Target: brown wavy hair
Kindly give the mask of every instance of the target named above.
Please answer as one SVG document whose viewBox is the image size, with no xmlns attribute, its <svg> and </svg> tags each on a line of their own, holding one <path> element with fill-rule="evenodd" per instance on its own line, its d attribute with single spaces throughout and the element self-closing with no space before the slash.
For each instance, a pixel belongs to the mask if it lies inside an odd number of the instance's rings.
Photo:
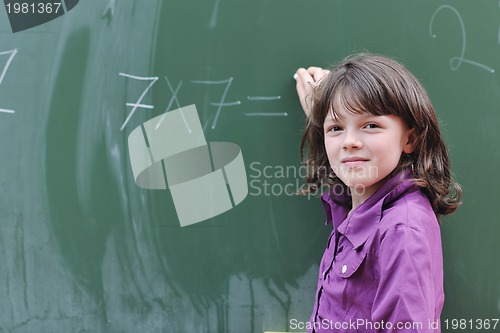
<svg viewBox="0 0 500 333">
<path fill-rule="evenodd" d="M 335 174 L 330 167 L 325 148 L 323 123 L 329 113 L 338 118 L 334 104 L 335 98 L 339 98 L 344 107 L 349 111 L 355 113 L 369 113 L 375 115 L 395 115 L 403 119 L 407 126 L 414 129 L 415 135 L 412 154 L 403 153 L 399 164 L 391 175 L 408 169 L 413 181 L 428 197 L 435 213 L 439 216 L 454 212 L 461 203 L 462 191 L 460 186 L 451 176 L 448 152 L 440 131 L 436 114 L 426 91 L 417 79 L 399 62 L 384 56 L 368 53 L 362 53 L 346 58 L 331 69 L 330 73 L 321 79 L 314 88 L 312 96 L 308 96 L 312 104 L 301 143 L 301 157 L 308 170 L 306 177 L 308 192 L 316 192 L 324 186 L 343 186 L 347 194 L 348 188 Z"/>
</svg>

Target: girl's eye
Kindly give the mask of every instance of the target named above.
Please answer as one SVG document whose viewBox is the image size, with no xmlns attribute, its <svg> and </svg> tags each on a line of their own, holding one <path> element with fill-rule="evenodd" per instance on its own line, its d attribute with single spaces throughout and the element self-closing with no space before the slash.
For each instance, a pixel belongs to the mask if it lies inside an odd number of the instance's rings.
<svg viewBox="0 0 500 333">
<path fill-rule="evenodd" d="M 338 126 L 334 126 L 330 127 L 329 131 L 330 131 L 334 132 L 342 130 L 342 128 Z"/>
<path fill-rule="evenodd" d="M 379 128 L 380 127 L 376 124 L 374 123 L 370 123 L 365 126 L 365 127 L 369 129 Z"/>
</svg>

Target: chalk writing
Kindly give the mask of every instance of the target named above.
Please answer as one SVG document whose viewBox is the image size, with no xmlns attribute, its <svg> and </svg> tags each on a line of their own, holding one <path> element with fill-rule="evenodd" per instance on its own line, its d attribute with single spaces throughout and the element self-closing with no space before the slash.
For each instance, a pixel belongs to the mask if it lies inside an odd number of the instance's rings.
<svg viewBox="0 0 500 333">
<path fill-rule="evenodd" d="M 209 26 L 212 30 L 213 29 L 216 27 L 217 21 L 218 11 L 220 0 L 215 0 L 215 5 L 212 14 L 209 24 Z"/>
<path fill-rule="evenodd" d="M 102 18 L 107 19 L 108 23 L 108 25 L 114 15 L 115 9 L 115 0 L 108 0 L 108 2 L 106 6 L 101 15 Z"/>
<path fill-rule="evenodd" d="M 208 85 L 217 84 L 226 84 L 220 102 L 216 103 L 212 102 L 210 104 L 214 106 L 218 106 L 214 120 L 211 128 L 214 129 L 216 128 L 217 122 L 220 115 L 221 110 L 223 106 L 230 106 L 239 105 L 242 103 L 238 100 L 233 102 L 225 102 L 225 99 L 228 91 L 233 81 L 233 77 L 228 78 L 230 79 L 215 81 L 193 80 L 190 82 L 197 84 L 210 84 Z"/>
<path fill-rule="evenodd" d="M 156 130 L 158 129 L 165 118 L 166 114 L 166 112 L 170 111 L 173 103 L 175 102 L 176 104 L 176 108 L 174 109 L 182 109 L 182 108 L 177 97 L 179 91 L 183 83 L 182 79 L 174 90 L 170 81 L 167 76 L 164 76 L 165 80 L 172 94 L 172 96 L 166 109 L 165 108 L 165 113 L 160 119 L 157 124 L 155 128 Z M 185 125 L 189 133 L 191 133 L 191 130 L 185 118 L 183 113 L 182 112 L 180 113 L 183 119 Z"/>
<path fill-rule="evenodd" d="M 8 69 L 13 59 L 17 53 L 17 49 L 12 49 L 14 50 L 0 52 L 0 56 L 9 54 L 9 57 L 0 75 L 0 85 L 1 85 Z M 6 109 L 0 108 L 0 112 L 3 113 L 8 113 L 12 114 L 16 112 L 15 111 L 10 109 Z"/>
<path fill-rule="evenodd" d="M 222 108 L 241 105 L 241 100 L 226 101 L 229 90 L 235 78 L 231 77 L 223 80 L 189 80 L 193 84 L 216 85 L 225 85 L 219 101 L 209 101 L 209 105 L 217 107 L 211 128 L 215 129 L 221 114 Z M 142 103 L 142 100 L 158 79 L 158 77 L 144 77 L 123 73 L 119 73 L 119 75 L 132 79 L 144 81 L 151 81 L 135 103 L 126 103 L 126 106 L 133 107 L 122 125 L 120 130 L 124 129 L 138 108 L 153 109 L 153 105 Z M 180 91 L 183 86 L 184 81 L 180 80 L 177 84 L 173 84 L 166 75 L 164 78 L 171 95 L 163 116 L 159 118 L 158 122 L 154 129 L 158 129 L 166 117 L 166 113 L 174 109 L 181 109 L 182 107 L 178 97 Z M 281 96 L 277 95 L 263 96 L 247 96 L 246 99 L 250 102 L 266 102 L 280 100 Z M 262 117 L 276 116 L 281 117 L 289 115 L 285 112 L 280 113 L 274 112 L 264 113 L 266 112 L 244 112 L 244 116 L 264 116 Z M 188 123 L 184 118 L 184 116 L 181 112 L 186 129 L 191 133 Z"/>
<path fill-rule="evenodd" d="M 499 45 L 500 43 L 500 26 L 498 32 L 498 37 L 497 37 Z M 500 6 L 500 0 L 499 2 L 499 8 Z"/>
<path fill-rule="evenodd" d="M 244 113 L 245 116 L 288 116 L 288 113 L 284 112 L 282 113 L 268 113 L 260 112 L 256 112 L 254 113 Z"/>
<path fill-rule="evenodd" d="M 257 101 L 261 100 L 268 101 L 273 100 L 277 100 L 281 99 L 281 96 L 247 96 L 247 99 L 253 101 Z"/>
<path fill-rule="evenodd" d="M 471 65 L 476 66 L 491 73 L 496 72 L 490 67 L 481 63 L 468 59 L 464 58 L 466 47 L 466 32 L 464 23 L 459 11 L 455 8 L 449 5 L 442 5 L 436 10 L 432 16 L 429 27 L 429 34 L 434 38 L 438 37 L 433 32 L 433 26 L 436 16 L 442 11 L 447 9 L 452 11 L 456 16 L 459 22 L 462 36 L 462 44 L 460 56 L 455 56 L 450 59 L 450 66 L 452 70 L 456 71 L 460 67 L 462 63 L 466 63 Z"/>
<path fill-rule="evenodd" d="M 141 95 L 136 103 L 126 103 L 127 106 L 132 106 L 132 109 L 125 120 L 120 129 L 121 130 L 123 130 L 130 120 L 131 118 L 134 114 L 138 107 L 149 109 L 155 108 L 151 105 L 141 104 L 142 99 L 144 98 L 147 93 L 158 79 L 158 77 L 142 77 L 128 74 L 124 73 L 119 73 L 120 77 L 121 76 L 143 81 L 141 80 L 151 81 L 147 88 L 145 89 Z"/>
<path fill-rule="evenodd" d="M 266 117 L 273 116 L 278 116 L 282 117 L 284 116 L 288 116 L 288 113 L 284 112 L 245 112 L 244 115 L 247 116 L 262 116 Z M 267 101 L 280 100 L 282 96 L 247 96 L 248 101 Z"/>
</svg>

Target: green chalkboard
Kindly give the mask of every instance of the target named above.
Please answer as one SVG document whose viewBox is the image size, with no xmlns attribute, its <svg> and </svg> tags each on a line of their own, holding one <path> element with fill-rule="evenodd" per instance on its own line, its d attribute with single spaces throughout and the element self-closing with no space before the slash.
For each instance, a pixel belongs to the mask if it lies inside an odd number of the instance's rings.
<svg viewBox="0 0 500 333">
<path fill-rule="evenodd" d="M 500 197 L 500 132 L 500 7 L 498 1 L 439 1 L 239 0 L 91 1 L 81 1 L 65 14 L 39 26 L 13 34 L 5 10 L 0 10 L 0 234 L 0 332 L 255 332 L 291 330 L 290 320 L 307 321 L 314 301 L 318 266 L 331 227 L 324 227 L 324 214 L 318 198 L 294 195 L 302 186 L 299 145 L 305 119 L 295 94 L 293 75 L 297 68 L 311 65 L 328 66 L 354 52 L 370 51 L 398 58 L 422 81 L 434 103 L 450 150 L 453 172 L 464 189 L 464 203 L 457 213 L 442 220 L 446 301 L 442 318 L 443 332 L 457 332 L 453 319 L 466 320 L 467 331 L 476 331 L 476 320 L 500 318 L 500 211 L 497 202 Z M 248 195 L 226 212 L 181 228 L 171 189 L 147 189 L 136 185 L 130 159 L 128 135 L 149 120 L 187 105 L 195 105 L 206 142 L 228 142 L 239 146 L 246 171 Z M 177 147 L 183 143 L 167 139 L 164 146 Z M 202 204 L 192 199 L 191 210 L 199 210 Z"/>
</svg>

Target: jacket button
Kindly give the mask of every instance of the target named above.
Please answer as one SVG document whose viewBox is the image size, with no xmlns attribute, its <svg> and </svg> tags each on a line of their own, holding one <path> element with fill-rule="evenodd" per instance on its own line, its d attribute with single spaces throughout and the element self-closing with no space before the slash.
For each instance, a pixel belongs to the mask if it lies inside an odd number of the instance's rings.
<svg viewBox="0 0 500 333">
<path fill-rule="evenodd" d="M 347 265 L 344 264 L 341 269 L 341 271 L 343 274 L 346 273 L 347 269 Z"/>
</svg>

